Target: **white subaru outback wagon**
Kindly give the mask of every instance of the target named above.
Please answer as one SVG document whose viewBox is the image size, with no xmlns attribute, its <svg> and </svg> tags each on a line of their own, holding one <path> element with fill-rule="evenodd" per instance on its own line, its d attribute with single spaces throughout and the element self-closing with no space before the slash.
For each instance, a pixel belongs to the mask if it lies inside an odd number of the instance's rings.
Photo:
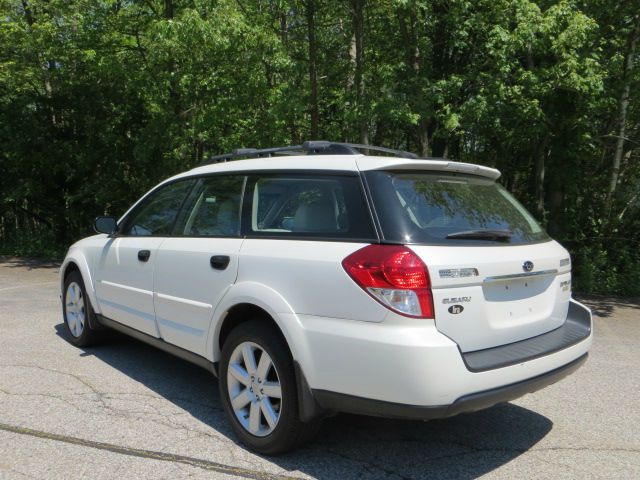
<svg viewBox="0 0 640 480">
<path fill-rule="evenodd" d="M 170 178 L 143 196 L 122 218 L 98 217 L 94 225 L 99 234 L 83 239 L 70 247 L 60 272 L 64 321 L 72 343 L 83 348 L 96 341 L 105 327 L 118 330 L 210 370 L 218 377 L 221 400 L 235 433 L 247 446 L 261 453 L 274 454 L 290 450 L 313 435 L 323 417 L 338 412 L 427 420 L 485 408 L 542 388 L 575 371 L 586 359 L 592 340 L 591 311 L 571 298 L 571 264 L 568 252 L 548 236 L 524 208 L 497 182 L 499 171 L 482 166 L 437 159 L 420 159 L 408 153 L 377 147 L 319 141 L 296 146 L 262 150 L 244 149 L 213 158 L 205 165 Z M 392 156 L 361 155 L 378 151 Z"/>
</svg>

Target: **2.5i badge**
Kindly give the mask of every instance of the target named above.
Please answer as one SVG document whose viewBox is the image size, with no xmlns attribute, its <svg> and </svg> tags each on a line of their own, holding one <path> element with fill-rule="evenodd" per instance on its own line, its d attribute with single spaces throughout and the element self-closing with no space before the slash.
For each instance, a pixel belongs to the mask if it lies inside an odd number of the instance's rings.
<svg viewBox="0 0 640 480">
<path fill-rule="evenodd" d="M 452 305 L 448 308 L 448 312 L 452 314 L 457 314 L 461 313 L 464 309 L 465 308 L 461 305 Z"/>
</svg>

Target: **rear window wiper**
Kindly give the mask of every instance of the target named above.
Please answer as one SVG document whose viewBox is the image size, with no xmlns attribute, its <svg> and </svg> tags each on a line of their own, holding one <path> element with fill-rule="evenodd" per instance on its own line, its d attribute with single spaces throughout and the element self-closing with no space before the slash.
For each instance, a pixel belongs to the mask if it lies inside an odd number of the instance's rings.
<svg viewBox="0 0 640 480">
<path fill-rule="evenodd" d="M 457 232 L 446 235 L 446 239 L 469 239 L 488 240 L 503 241 L 508 240 L 512 237 L 513 233 L 509 230 L 485 230 L 473 230 Z"/>
</svg>

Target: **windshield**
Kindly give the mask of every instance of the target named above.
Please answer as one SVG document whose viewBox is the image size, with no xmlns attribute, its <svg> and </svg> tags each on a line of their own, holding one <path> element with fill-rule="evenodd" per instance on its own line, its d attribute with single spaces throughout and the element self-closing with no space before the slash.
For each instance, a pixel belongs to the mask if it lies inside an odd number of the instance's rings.
<svg viewBox="0 0 640 480">
<path fill-rule="evenodd" d="M 520 203 L 505 189 L 491 180 L 462 174 L 443 174 L 439 172 L 404 172 L 372 171 L 365 173 L 385 240 L 410 243 L 429 243 L 466 245 L 481 243 L 490 244 L 498 242 L 512 244 L 532 243 L 549 239 L 546 233 Z"/>
</svg>

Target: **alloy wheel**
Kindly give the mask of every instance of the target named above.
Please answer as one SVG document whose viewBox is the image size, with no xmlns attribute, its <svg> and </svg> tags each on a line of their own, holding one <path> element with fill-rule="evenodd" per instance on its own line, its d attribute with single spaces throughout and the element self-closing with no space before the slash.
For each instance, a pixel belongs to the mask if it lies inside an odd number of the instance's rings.
<svg viewBox="0 0 640 480">
<path fill-rule="evenodd" d="M 266 350 L 254 342 L 241 342 L 233 351 L 227 369 L 227 385 L 230 402 L 236 417 L 245 430 L 251 434 L 260 437 L 268 436 L 276 427 L 282 412 L 282 391 L 279 377 L 275 365 Z"/>
<path fill-rule="evenodd" d="M 65 299 L 66 304 L 65 315 L 65 319 L 72 335 L 76 338 L 80 337 L 84 331 L 86 316 L 83 292 L 79 284 L 75 282 L 71 282 L 67 288 Z"/>
</svg>

